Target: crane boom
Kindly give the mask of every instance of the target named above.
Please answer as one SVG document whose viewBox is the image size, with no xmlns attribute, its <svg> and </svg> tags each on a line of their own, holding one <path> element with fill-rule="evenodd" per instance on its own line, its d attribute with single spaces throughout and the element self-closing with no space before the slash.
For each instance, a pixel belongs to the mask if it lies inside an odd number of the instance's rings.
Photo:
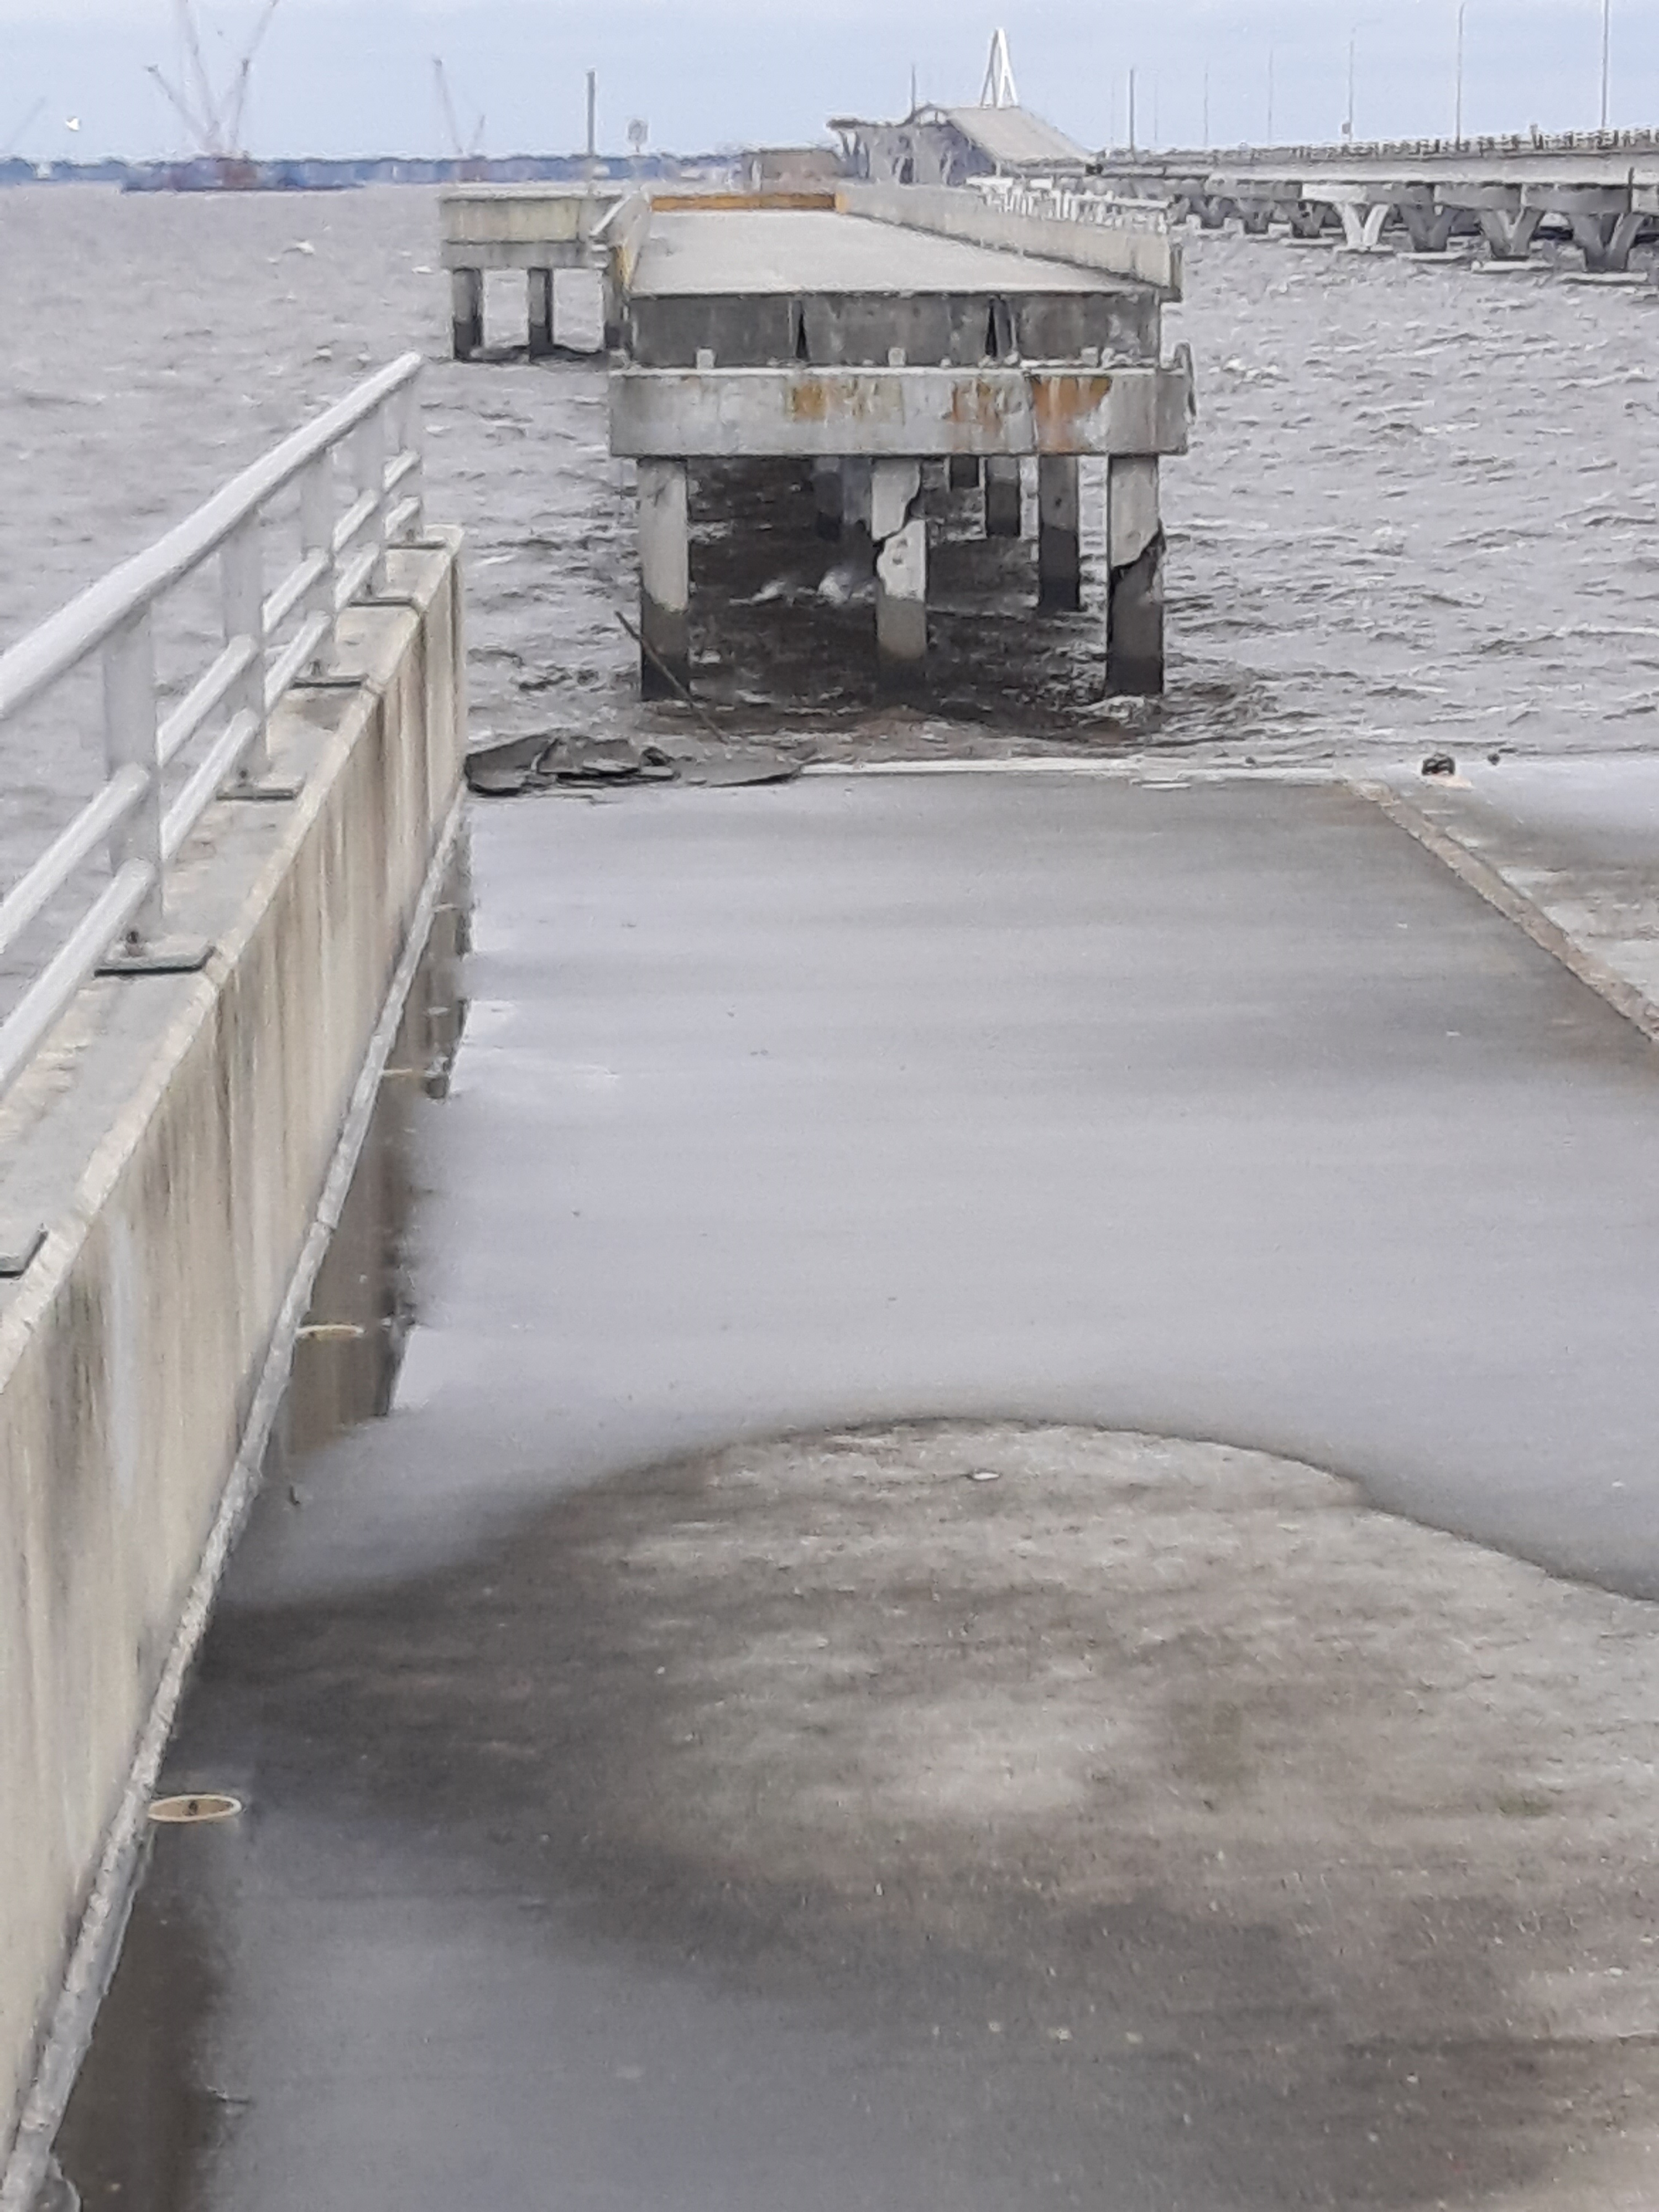
<svg viewBox="0 0 1659 2212">
<path fill-rule="evenodd" d="M 441 57 L 433 55 L 432 61 L 435 91 L 442 122 L 447 131 L 453 158 L 459 162 L 466 158 L 449 88 L 446 70 Z"/>
<path fill-rule="evenodd" d="M 243 150 L 240 144 L 241 130 L 252 64 L 281 0 L 266 0 L 237 66 L 234 92 L 225 131 L 228 149 L 234 155 Z"/>
<path fill-rule="evenodd" d="M 153 64 L 146 65 L 148 74 L 153 78 L 171 106 L 184 123 L 198 151 L 203 150 L 206 135 L 200 119 L 192 110 L 185 96 L 170 81 L 158 66 Z"/>
<path fill-rule="evenodd" d="M 221 118 L 200 46 L 192 0 L 175 0 L 175 11 L 185 57 L 187 77 L 192 87 L 203 120 L 200 151 L 210 155 L 218 155 L 225 150 Z"/>
</svg>

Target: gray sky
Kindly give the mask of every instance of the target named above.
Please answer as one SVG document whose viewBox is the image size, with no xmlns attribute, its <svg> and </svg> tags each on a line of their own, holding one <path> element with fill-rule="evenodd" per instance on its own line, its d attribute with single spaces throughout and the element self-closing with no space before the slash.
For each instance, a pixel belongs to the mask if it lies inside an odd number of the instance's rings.
<svg viewBox="0 0 1659 2212">
<path fill-rule="evenodd" d="M 647 119 L 653 144 L 687 150 L 748 140 L 790 141 L 819 136 L 830 112 L 902 112 L 914 62 L 924 98 L 975 98 L 992 27 L 1006 25 L 1023 100 L 1091 145 L 1121 134 L 1127 69 L 1137 70 L 1139 137 L 1193 144 L 1202 130 L 1207 70 L 1210 137 L 1217 143 L 1267 137 L 1270 53 L 1276 137 L 1334 137 L 1345 113 L 1350 33 L 1356 38 L 1357 129 L 1362 137 L 1432 134 L 1451 128 L 1456 0 L 992 0 L 982 21 L 942 0 L 854 0 L 793 8 L 776 0 L 282 0 L 256 67 L 246 133 L 254 153 L 445 152 L 429 58 L 442 53 L 465 120 L 483 111 L 487 152 L 571 150 L 582 137 L 582 71 L 599 70 L 602 143 L 620 149 L 630 117 Z M 33 156 L 182 152 L 182 133 L 143 69 L 178 58 L 167 0 L 0 0 L 0 150 L 38 97 L 48 105 L 19 149 Z M 1467 0 L 1466 129 L 1593 128 L 1599 104 L 1601 0 Z M 1659 9 L 1651 0 L 1613 0 L 1614 123 L 1659 122 Z M 209 51 L 227 73 L 257 12 L 253 0 L 204 0 Z"/>
</svg>

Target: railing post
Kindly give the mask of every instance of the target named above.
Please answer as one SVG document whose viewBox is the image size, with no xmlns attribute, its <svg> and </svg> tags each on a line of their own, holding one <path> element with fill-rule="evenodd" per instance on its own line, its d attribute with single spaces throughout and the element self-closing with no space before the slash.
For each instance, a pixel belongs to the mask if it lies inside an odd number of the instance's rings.
<svg viewBox="0 0 1659 2212">
<path fill-rule="evenodd" d="M 413 501 L 412 534 L 416 537 L 423 536 L 425 525 L 424 495 L 424 426 L 418 374 L 403 386 L 399 395 L 399 447 L 414 458 L 414 467 L 406 480 L 404 496 Z"/>
<path fill-rule="evenodd" d="M 336 614 L 337 565 L 333 538 L 336 519 L 332 454 L 325 451 L 307 466 L 301 480 L 301 526 L 302 558 L 308 562 L 316 557 L 320 562 L 320 573 L 307 588 L 301 605 L 302 618 L 325 617 L 326 627 L 308 668 L 313 675 L 323 672 L 331 652 Z"/>
<path fill-rule="evenodd" d="M 232 716 L 248 712 L 254 717 L 255 734 L 243 757 L 237 780 L 243 784 L 258 783 L 267 773 L 270 767 L 265 700 L 266 659 L 260 525 L 257 515 L 243 525 L 224 545 L 221 556 L 223 629 L 226 646 L 245 641 L 252 647 L 249 665 L 227 696 Z"/>
<path fill-rule="evenodd" d="M 145 606 L 110 637 L 101 655 L 106 762 L 111 775 L 131 765 L 142 769 L 147 779 L 143 798 L 110 840 L 109 855 L 112 875 L 134 859 L 145 862 L 154 872 L 151 885 L 125 931 L 123 947 L 128 957 L 136 957 L 163 933 L 164 908 L 161 790 L 155 653 L 150 611 Z"/>
<path fill-rule="evenodd" d="M 367 580 L 369 592 L 377 592 L 385 587 L 384 553 L 386 539 L 386 503 L 385 485 L 386 427 L 384 409 L 377 406 L 361 423 L 352 435 L 353 471 L 357 495 L 371 494 L 374 501 L 373 511 L 364 534 L 376 548 L 376 559 Z"/>
</svg>

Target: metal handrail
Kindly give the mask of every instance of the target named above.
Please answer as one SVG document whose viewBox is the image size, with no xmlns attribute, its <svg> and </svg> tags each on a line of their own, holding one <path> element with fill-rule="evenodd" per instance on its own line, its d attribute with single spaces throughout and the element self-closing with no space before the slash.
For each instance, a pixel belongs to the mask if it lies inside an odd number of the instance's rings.
<svg viewBox="0 0 1659 2212">
<path fill-rule="evenodd" d="M 386 550 L 422 528 L 419 355 L 410 352 L 381 370 L 243 472 L 147 550 L 120 564 L 0 657 L 0 729 L 96 657 L 101 661 L 106 781 L 0 901 L 1 957 L 103 847 L 108 870 L 88 904 L 0 1023 L 0 1096 L 5 1095 L 88 976 L 120 944 L 124 965 L 137 966 L 164 933 L 167 866 L 216 797 L 266 793 L 268 718 L 293 683 L 325 665 L 341 611 L 381 578 Z M 155 610 L 168 593 L 216 558 L 220 566 L 223 641 L 214 659 L 163 719 L 160 712 L 154 643 Z M 268 594 L 261 579 L 261 526 L 273 501 L 299 484 L 301 558 Z M 219 714 L 225 722 L 171 799 L 163 801 L 164 771 Z M 349 457 L 353 498 L 338 515 L 334 458 L 344 448 Z M 295 633 L 273 654 L 274 635 L 298 612 Z"/>
</svg>

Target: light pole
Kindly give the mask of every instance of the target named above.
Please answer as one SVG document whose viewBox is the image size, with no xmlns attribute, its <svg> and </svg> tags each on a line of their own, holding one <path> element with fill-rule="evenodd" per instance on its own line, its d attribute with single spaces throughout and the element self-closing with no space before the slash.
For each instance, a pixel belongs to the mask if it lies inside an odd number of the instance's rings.
<svg viewBox="0 0 1659 2212">
<path fill-rule="evenodd" d="M 1353 141 L 1355 130 L 1356 68 L 1358 25 L 1351 27 L 1348 44 L 1346 113 L 1344 126 L 1344 138 L 1350 143 Z"/>
<path fill-rule="evenodd" d="M 1133 155 L 1136 150 L 1136 70 L 1131 67 L 1127 77 L 1127 135 L 1129 153 Z"/>
<path fill-rule="evenodd" d="M 1613 0 L 1602 0 L 1601 51 L 1600 128 L 1605 134 L 1609 127 L 1610 106 L 1611 13 Z"/>
<path fill-rule="evenodd" d="M 1210 83 L 1210 66 L 1206 64 L 1203 70 L 1202 90 L 1202 120 L 1201 145 L 1207 149 L 1211 145 Z"/>
<path fill-rule="evenodd" d="M 1269 46 L 1267 57 L 1267 143 L 1270 147 L 1275 143 L 1274 116 L 1275 102 L 1275 71 L 1276 52 L 1274 47 Z"/>
<path fill-rule="evenodd" d="M 1463 138 L 1463 121 L 1465 33 L 1467 0 L 1459 0 L 1456 16 L 1455 123 L 1455 141 L 1461 149 Z"/>
</svg>

